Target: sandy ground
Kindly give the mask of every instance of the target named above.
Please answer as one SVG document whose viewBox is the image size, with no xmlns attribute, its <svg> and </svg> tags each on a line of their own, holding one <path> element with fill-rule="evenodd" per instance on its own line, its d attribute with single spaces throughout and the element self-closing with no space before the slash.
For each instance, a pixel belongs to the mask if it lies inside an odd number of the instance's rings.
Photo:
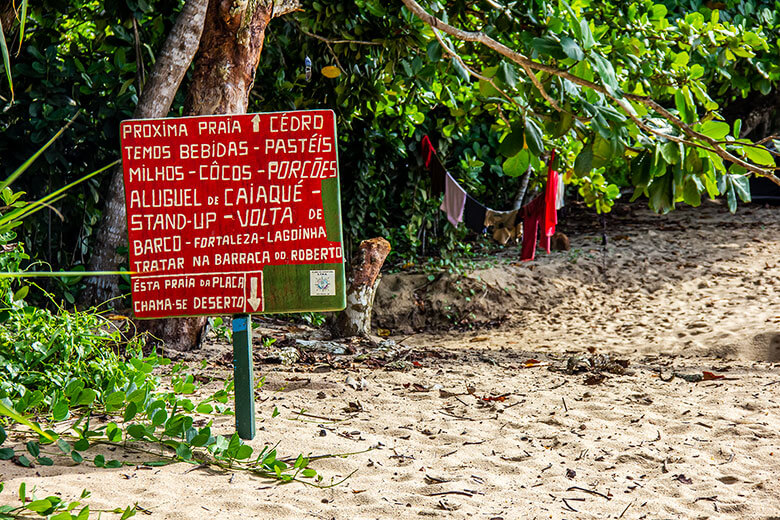
<svg viewBox="0 0 780 520">
<path fill-rule="evenodd" d="M 780 519 L 780 392 L 779 209 L 748 206 L 732 216 L 713 203 L 700 210 L 685 209 L 662 218 L 640 209 L 625 208 L 609 220 L 610 245 L 603 249 L 595 222 L 568 221 L 572 249 L 520 264 L 511 252 L 502 254 L 498 265 L 463 276 L 387 275 L 378 299 L 377 325 L 388 328 L 405 351 L 406 371 L 335 356 L 331 367 L 315 360 L 287 366 L 257 363 L 256 378 L 267 377 L 257 403 L 258 434 L 252 446 L 279 443 L 280 454 L 369 452 L 315 462 L 314 466 L 328 481 L 353 474 L 346 482 L 326 490 L 295 484 L 280 486 L 251 474 L 180 464 L 159 468 L 132 467 L 110 470 L 58 461 L 53 467 L 24 468 L 0 462 L 0 481 L 7 483 L 0 502 L 10 504 L 22 480 L 42 496 L 55 493 L 73 499 L 85 488 L 92 491 L 91 506 L 112 508 L 137 502 L 145 510 L 138 517 L 175 519 L 226 518 L 294 519 L 453 518 L 505 519 L 676 518 Z M 203 353 L 211 363 L 203 373 L 224 378 L 226 345 L 212 344 Z M 261 331 L 278 338 L 308 333 L 268 320 Z M 231 418 L 217 419 L 219 433 L 232 433 Z M 273 353 L 257 344 L 258 359 Z"/>
</svg>

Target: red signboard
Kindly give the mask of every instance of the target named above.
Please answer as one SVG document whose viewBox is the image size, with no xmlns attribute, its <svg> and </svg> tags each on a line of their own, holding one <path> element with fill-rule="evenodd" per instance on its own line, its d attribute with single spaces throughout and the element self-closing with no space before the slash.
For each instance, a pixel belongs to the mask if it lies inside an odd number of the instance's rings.
<svg viewBox="0 0 780 520">
<path fill-rule="evenodd" d="M 332 110 L 124 121 L 120 128 L 126 199 L 134 314 L 139 318 L 316 310 L 336 310 L 344 307 L 344 279 L 335 121 Z"/>
</svg>

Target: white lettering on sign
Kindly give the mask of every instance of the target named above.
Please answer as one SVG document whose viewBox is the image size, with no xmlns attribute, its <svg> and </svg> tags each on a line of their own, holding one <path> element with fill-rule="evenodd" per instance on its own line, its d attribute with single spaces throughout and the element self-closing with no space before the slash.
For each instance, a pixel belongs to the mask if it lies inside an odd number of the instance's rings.
<svg viewBox="0 0 780 520">
<path fill-rule="evenodd" d="M 180 144 L 179 149 L 179 155 L 181 159 L 205 159 L 229 157 L 236 157 L 248 155 L 248 143 L 244 141 L 226 143 L 220 142 L 204 143 Z"/>
<path fill-rule="evenodd" d="M 236 216 L 241 226 L 246 227 L 271 226 L 285 224 L 293 224 L 292 211 L 290 207 L 271 207 L 269 208 L 255 209 L 240 211 L 236 211 Z"/>
<path fill-rule="evenodd" d="M 198 131 L 200 135 L 206 134 L 209 135 L 220 135 L 236 133 L 241 133 L 241 126 L 239 120 L 226 120 L 220 119 L 218 120 L 203 120 L 198 123 Z"/>
<path fill-rule="evenodd" d="M 224 235 L 201 237 L 196 237 L 193 239 L 194 247 L 199 249 L 216 247 L 246 245 L 259 244 L 259 233 L 239 233 L 234 235 Z"/>
<path fill-rule="evenodd" d="M 244 305 L 244 296 L 210 296 L 198 297 L 196 296 L 193 300 L 195 310 L 228 309 L 240 308 L 243 309 Z"/>
<path fill-rule="evenodd" d="M 331 137 L 327 136 L 319 136 L 316 134 L 311 137 L 279 139 L 266 139 L 265 144 L 265 153 L 288 154 L 300 154 L 307 153 L 311 154 L 322 153 L 330 153 L 333 149 L 333 141 Z"/>
<path fill-rule="evenodd" d="M 142 160 L 152 160 L 171 159 L 172 155 L 171 154 L 170 146 L 166 145 L 155 145 L 151 146 L 126 146 L 124 150 L 126 154 L 126 160 L 131 160 L 135 161 Z"/>
<path fill-rule="evenodd" d="M 268 166 L 268 180 L 274 180 L 274 178 L 281 180 L 292 179 L 321 179 L 332 178 L 336 176 L 336 161 L 327 161 L 319 158 L 314 160 L 305 160 L 269 161 Z"/>
<path fill-rule="evenodd" d="M 280 204 L 297 203 L 303 201 L 302 192 L 303 187 L 300 183 L 295 185 L 282 185 L 260 186 L 249 185 L 248 187 L 228 188 L 224 189 L 224 203 L 226 206 L 254 204 Z"/>
<path fill-rule="evenodd" d="M 324 118 L 322 115 L 300 114 L 281 114 L 277 115 L 271 115 L 269 129 L 271 133 L 295 131 L 293 132 L 302 131 L 321 130 L 324 126 Z"/>
<path fill-rule="evenodd" d="M 222 181 L 244 181 L 251 180 L 252 176 L 251 166 L 247 165 L 221 165 L 214 160 L 211 164 L 199 165 L 199 180 Z"/>
<path fill-rule="evenodd" d="M 184 258 L 167 258 L 169 259 L 141 260 L 133 262 L 133 270 L 140 273 L 145 273 L 161 271 L 167 271 L 184 270 Z"/>
<path fill-rule="evenodd" d="M 166 214 L 157 213 L 153 214 L 131 214 L 129 221 L 130 230 L 134 231 L 138 231 L 146 229 L 153 231 L 182 230 L 186 228 L 189 223 L 186 215 L 182 214 Z"/>
<path fill-rule="evenodd" d="M 133 209 L 183 207 L 193 207 L 202 206 L 202 203 L 198 196 L 197 188 L 167 188 L 163 189 L 139 190 L 134 190 L 130 191 L 130 208 Z"/>
<path fill-rule="evenodd" d="M 326 247 L 324 248 L 294 249 L 291 252 L 291 261 L 322 262 L 334 261 L 342 258 L 342 249 L 339 247 Z"/>
<path fill-rule="evenodd" d="M 270 253 L 267 251 L 262 251 L 258 252 L 235 252 L 220 254 L 214 254 L 214 266 L 220 266 L 239 265 L 251 263 L 265 263 L 270 262 Z"/>
<path fill-rule="evenodd" d="M 139 313 L 166 311 L 180 311 L 182 312 L 187 310 L 187 299 L 182 299 L 172 300 L 169 298 L 158 298 L 160 299 L 138 300 L 134 300 L 134 312 Z"/>
<path fill-rule="evenodd" d="M 277 230 L 272 232 L 267 232 L 266 239 L 268 243 L 294 241 L 315 239 L 327 237 L 326 231 L 324 227 L 320 226 L 319 227 L 292 229 Z"/>
<path fill-rule="evenodd" d="M 187 125 L 182 122 L 161 122 L 137 122 L 124 124 L 122 128 L 122 137 L 145 138 L 176 137 L 188 136 Z"/>
<path fill-rule="evenodd" d="M 137 256 L 149 254 L 158 254 L 176 252 L 181 251 L 181 236 L 163 236 L 141 240 L 133 240 L 133 254 Z"/>
<path fill-rule="evenodd" d="M 165 165 L 167 166 L 158 166 L 153 169 L 145 166 L 134 168 L 129 168 L 130 180 L 139 182 L 180 181 L 184 179 L 184 173 L 181 166 Z"/>
</svg>

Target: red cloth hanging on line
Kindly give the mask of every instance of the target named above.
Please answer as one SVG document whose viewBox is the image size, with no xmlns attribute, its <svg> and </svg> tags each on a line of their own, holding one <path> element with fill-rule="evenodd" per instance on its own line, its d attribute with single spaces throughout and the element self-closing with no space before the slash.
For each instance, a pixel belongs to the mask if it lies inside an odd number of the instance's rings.
<svg viewBox="0 0 780 520">
<path fill-rule="evenodd" d="M 550 237 L 554 234 L 557 223 L 557 215 L 556 204 L 558 192 L 558 172 L 553 169 L 553 163 L 556 151 L 552 150 L 548 166 L 548 176 L 544 194 L 538 196 L 519 211 L 523 221 L 523 233 L 521 253 L 521 260 L 529 261 L 534 259 L 538 234 L 539 230 L 539 244 L 549 255 L 550 251 Z"/>
</svg>

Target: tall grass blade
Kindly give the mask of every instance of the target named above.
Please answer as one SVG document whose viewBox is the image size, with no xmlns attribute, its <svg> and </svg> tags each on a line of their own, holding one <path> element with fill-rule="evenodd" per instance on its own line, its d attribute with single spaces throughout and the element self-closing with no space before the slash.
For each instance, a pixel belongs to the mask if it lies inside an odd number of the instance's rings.
<svg viewBox="0 0 780 520">
<path fill-rule="evenodd" d="M 28 3 L 28 0 L 22 0 L 20 7 L 21 13 L 20 18 L 20 26 L 19 45 L 16 56 L 18 56 L 21 50 L 21 46 L 23 42 L 26 23 Z"/>
<path fill-rule="evenodd" d="M 62 134 L 73 122 L 80 114 L 79 110 L 55 135 L 34 154 L 30 157 L 7 178 L 0 183 L 0 191 L 1 191 L 12 183 L 23 173 L 27 170 L 30 166 L 55 140 L 59 138 Z M 4 40 L 2 40 L 4 51 L 7 51 Z M 9 80 L 10 82 L 10 68 L 8 68 Z M 0 35 L 3 33 L 0 29 Z"/>
<path fill-rule="evenodd" d="M 55 441 L 54 437 L 44 431 L 36 425 L 17 413 L 12 409 L 8 407 L 0 400 L 0 415 L 4 415 L 10 418 L 16 422 L 27 426 L 34 430 L 35 432 L 51 441 Z"/>
<path fill-rule="evenodd" d="M 21 220 L 44 208 L 49 204 L 61 199 L 65 196 L 64 192 L 80 183 L 85 181 L 97 175 L 119 163 L 120 159 L 113 162 L 95 171 L 88 174 L 36 201 L 30 203 L 23 207 L 17 209 L 0 218 L 0 227 L 13 220 Z"/>
<path fill-rule="evenodd" d="M 48 277 L 79 277 L 102 276 L 125 275 L 134 275 L 139 274 L 133 271 L 72 271 L 50 272 L 40 271 L 36 272 L 20 271 L 18 272 L 0 272 L 0 278 L 25 278 Z"/>
<path fill-rule="evenodd" d="M 6 74 L 9 85 L 11 96 L 11 104 L 14 100 L 14 90 L 11 72 L 10 62 L 10 58 L 3 29 L 0 23 L 0 49 L 2 52 L 3 60 Z"/>
</svg>

